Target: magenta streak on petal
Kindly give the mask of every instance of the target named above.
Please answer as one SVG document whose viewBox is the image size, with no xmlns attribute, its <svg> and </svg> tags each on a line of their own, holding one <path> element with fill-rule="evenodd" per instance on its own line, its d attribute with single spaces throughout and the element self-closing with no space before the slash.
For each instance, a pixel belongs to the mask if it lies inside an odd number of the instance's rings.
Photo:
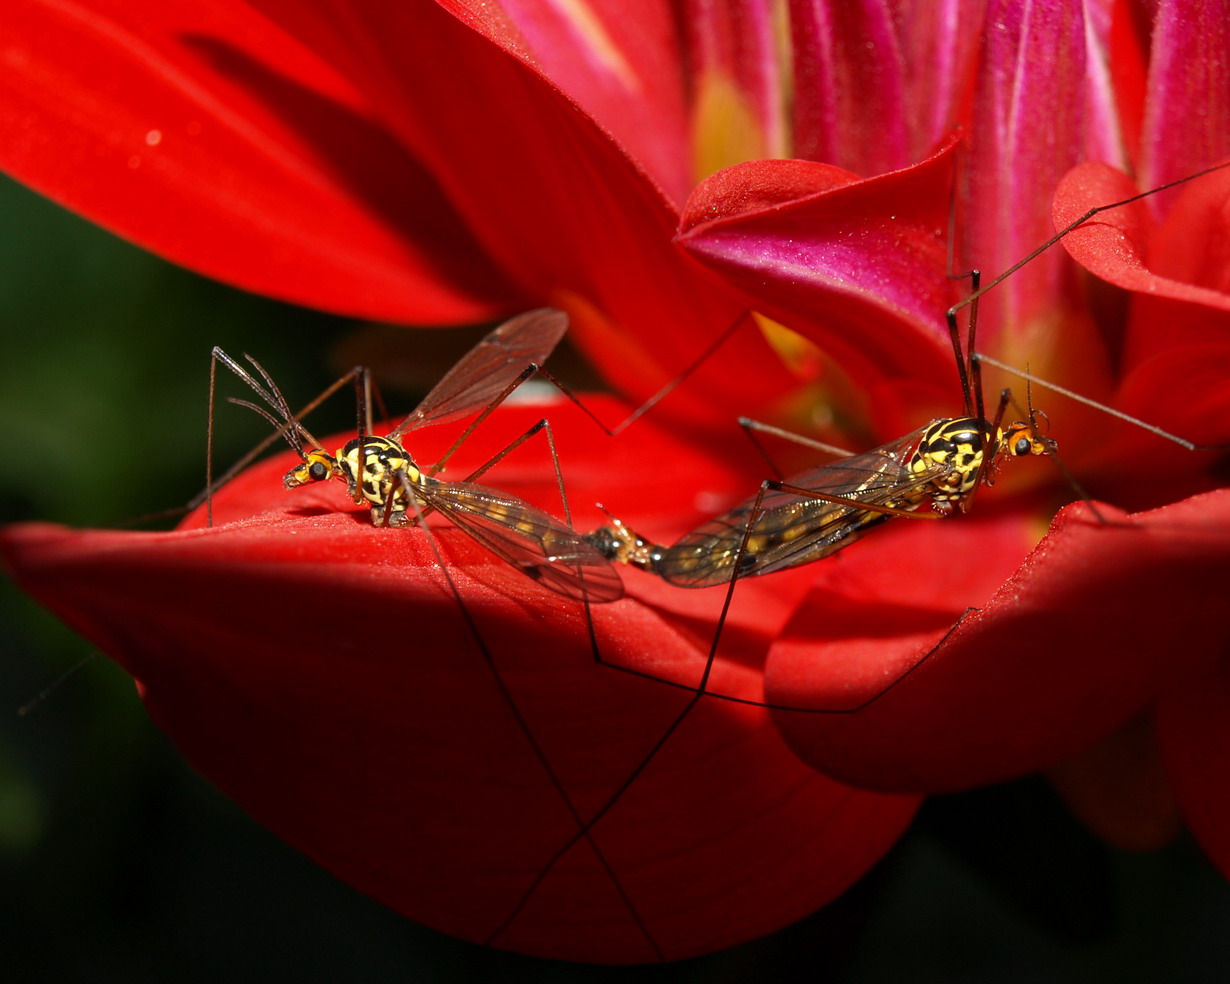
<svg viewBox="0 0 1230 984">
<path fill-rule="evenodd" d="M 796 58 L 795 103 L 796 155 L 809 159 L 830 162 L 866 176 L 886 172 L 912 164 L 906 117 L 902 57 L 890 16 L 881 3 L 829 3 L 824 0 L 800 0 L 792 5 L 792 29 Z"/>
<path fill-rule="evenodd" d="M 1085 107 L 1085 35 L 1079 4 L 1057 1 L 1002 0 L 990 10 L 976 112 L 977 117 L 969 166 L 970 184 L 963 262 L 989 275 L 1005 269 L 1052 234 L 1047 211 L 1056 182 L 1083 155 L 1087 115 Z M 1049 304 L 1064 295 L 1062 256 L 1053 253 L 1041 257 L 985 297 L 981 315 L 983 338 L 990 342 L 1006 327 L 1025 328 L 1030 319 L 1042 313 L 1038 304 Z"/>
<path fill-rule="evenodd" d="M 791 134 L 787 128 L 789 70 L 778 48 L 774 28 L 775 0 L 753 0 L 735 5 L 713 0 L 688 0 L 684 25 L 693 78 L 701 80 L 709 73 L 715 73 L 735 82 L 753 110 L 767 156 L 784 157 L 793 155 Z"/>
<path fill-rule="evenodd" d="M 1201 0 L 1195 3 L 1158 4 L 1154 27 L 1140 161 L 1141 187 L 1150 187 L 1180 178 L 1230 154 L 1230 4 L 1225 0 Z M 1164 209 L 1166 203 L 1159 202 L 1153 208 Z"/>
</svg>

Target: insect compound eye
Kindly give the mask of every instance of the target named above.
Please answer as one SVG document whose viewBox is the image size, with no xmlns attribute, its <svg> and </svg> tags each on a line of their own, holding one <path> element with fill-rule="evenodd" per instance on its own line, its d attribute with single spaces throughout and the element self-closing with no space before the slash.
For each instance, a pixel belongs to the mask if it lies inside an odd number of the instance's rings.
<svg viewBox="0 0 1230 984">
<path fill-rule="evenodd" d="M 313 461 L 310 465 L 308 470 L 310 479 L 314 481 L 322 481 L 329 477 L 329 469 L 322 461 Z"/>
</svg>

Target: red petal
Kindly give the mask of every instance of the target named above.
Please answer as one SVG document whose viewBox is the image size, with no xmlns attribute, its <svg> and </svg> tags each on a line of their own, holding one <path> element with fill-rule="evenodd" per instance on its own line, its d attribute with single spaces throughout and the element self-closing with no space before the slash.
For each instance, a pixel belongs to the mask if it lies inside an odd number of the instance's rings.
<svg viewBox="0 0 1230 984">
<path fill-rule="evenodd" d="M 1224 875 L 1230 878 L 1230 786 L 1224 780 L 1230 760 L 1230 663 L 1223 659 L 1204 673 L 1189 675 L 1164 696 L 1159 709 L 1158 726 L 1163 756 L 1169 777 L 1188 825 L 1211 859 Z"/>
<path fill-rule="evenodd" d="M 644 167 L 677 204 L 683 202 L 692 183 L 691 141 L 685 103 L 687 81 L 673 8 L 660 0 L 597 0 L 581 7 L 540 3 L 536 0 L 503 0 L 499 5 L 471 0 L 448 0 L 440 4 L 503 48 L 537 69 L 572 98 Z"/>
<path fill-rule="evenodd" d="M 1200 286 L 1195 279 L 1180 280 L 1153 272 L 1146 263 L 1154 233 L 1145 201 L 1099 213 L 1061 241 L 1073 258 L 1099 277 L 1126 289 L 1229 311 L 1230 303 L 1225 280 L 1225 245 L 1208 233 L 1208 223 L 1225 224 L 1222 204 L 1230 194 L 1230 171 L 1222 171 L 1196 181 L 1186 192 L 1195 198 L 1183 207 L 1183 242 L 1179 256 L 1171 258 L 1169 263 L 1193 275 L 1203 267 L 1224 279 L 1214 288 Z M 1070 170 L 1056 190 L 1052 219 L 1059 230 L 1078 220 L 1087 210 L 1139 194 L 1137 188 L 1120 172 L 1104 164 L 1088 162 Z M 1211 244 L 1214 248 L 1213 259 L 1206 264 L 1202 256 Z M 1197 215 L 1202 215 L 1194 235 L 1191 225 Z M 1177 237 L 1171 242 L 1178 248 Z"/>
<path fill-rule="evenodd" d="M 1147 513 L 1125 516 L 1100 505 L 1110 525 L 1094 522 L 1083 505 L 1062 510 L 1044 541 L 984 605 L 976 591 L 948 591 L 949 574 L 1009 559 L 1009 552 L 956 528 L 947 544 L 942 524 L 916 534 L 921 542 L 891 562 L 917 585 L 897 598 L 941 596 L 941 604 L 892 608 L 884 600 L 852 611 L 837 582 L 832 597 L 816 596 L 786 640 L 781 658 L 775 651 L 767 668 L 767 692 L 772 703 L 800 707 L 850 707 L 883 691 L 883 696 L 853 715 L 779 713 L 776 720 L 802 757 L 827 773 L 867 788 L 934 791 L 971 787 L 1033 772 L 1078 751 L 1140 711 L 1175 674 L 1209 662 L 1230 637 L 1219 603 L 1230 568 L 1230 491 L 1219 491 Z M 953 613 L 970 603 L 981 607 L 948 631 Z M 929 651 L 929 657 L 909 676 L 901 675 Z M 877 590 L 890 572 L 877 581 L 864 577 Z"/>
<path fill-rule="evenodd" d="M 1122 850 L 1156 850 L 1172 840 L 1182 827 L 1182 821 L 1159 754 L 1152 712 L 1141 716 L 1082 750 L 1076 756 L 1049 769 L 1047 775 L 1075 815 L 1107 842 Z"/>
<path fill-rule="evenodd" d="M 0 65 L 0 118 L 11 137 L 0 146 L 0 166 L 38 190 L 168 258 L 239 286 L 310 305 L 391 320 L 479 320 L 516 296 L 469 237 L 435 181 L 373 116 L 371 108 L 350 83 L 276 27 L 243 4 L 94 3 L 85 8 L 21 0 L 6 9 L 6 57 Z"/>
<path fill-rule="evenodd" d="M 1175 191 L 1100 213 L 1062 240 L 1074 258 L 1100 277 L 1132 292 L 1129 328 L 1122 358 L 1124 379 L 1119 393 L 1110 398 L 1116 406 L 1197 443 L 1218 444 L 1230 439 L 1230 403 L 1226 399 L 1223 368 L 1230 360 L 1227 330 L 1230 326 L 1230 223 L 1230 169 L 1202 177 Z M 1059 186 L 1053 211 L 1057 228 L 1065 228 L 1088 210 L 1138 193 L 1124 175 L 1103 165 L 1089 164 L 1074 169 Z M 1149 210 L 1170 202 L 1162 226 L 1155 229 Z M 1197 461 L 1177 462 L 1180 471 L 1197 467 Z M 1124 430 L 1125 439 L 1139 444 L 1143 437 Z"/>
<path fill-rule="evenodd" d="M 403 142 L 423 157 L 488 253 L 529 295 L 569 311 L 573 321 L 572 338 L 620 389 L 638 401 L 654 393 L 694 360 L 741 311 L 717 291 L 671 242 L 677 223 L 676 209 L 624 149 L 537 70 L 433 4 L 387 5 L 372 13 L 341 2 L 305 12 L 303 4 L 264 0 L 261 5 L 361 86 Z M 763 339 L 741 331 L 689 381 L 691 405 L 685 392 L 673 397 L 668 410 L 705 420 L 733 389 L 747 394 L 748 413 L 790 385 Z M 440 85 L 440 79 L 464 80 L 464 84 Z M 764 369 L 749 377 L 747 364 Z"/>
<path fill-rule="evenodd" d="M 250 507 L 265 511 L 221 526 L 155 534 L 11 527 L 0 542 L 22 585 L 119 661 L 138 679 L 152 716 L 195 765 L 256 818 L 352 884 L 403 914 L 466 939 L 544 956 L 618 963 L 684 957 L 731 945 L 786 925 L 842 892 L 891 845 L 911 817 L 917 799 L 852 791 L 807 769 L 788 751 L 765 710 L 718 700 L 704 701 L 592 832 L 614 875 L 604 869 L 592 844 L 572 846 L 552 868 L 547 862 L 575 836 L 579 824 L 568 808 L 592 817 L 623 784 L 689 699 L 689 693 L 593 663 L 582 606 L 542 590 L 448 527 L 434 533 L 486 647 L 485 661 L 420 529 L 374 529 L 361 508 L 337 509 L 339 485 L 284 493 L 273 485 L 286 462 L 275 459 L 218 495 L 217 514 L 222 519 Z M 631 600 L 596 608 L 593 615 L 604 658 L 656 674 L 695 681 L 712 625 L 661 615 Z M 760 694 L 760 674 L 750 655 L 763 652 L 788 605 L 760 606 L 770 617 L 740 619 L 722 680 Z M 592 424 L 556 427 L 570 488 L 594 481 L 597 462 L 623 443 L 592 438 Z M 491 474 L 550 497 L 551 473 L 517 453 Z M 683 473 L 706 479 L 697 456 L 663 463 L 670 486 L 689 494 L 673 496 L 664 491 L 666 511 L 682 508 L 691 491 Z M 542 408 L 503 411 L 482 429 L 499 431 Z M 647 575 L 638 590 L 662 594 L 663 586 Z M 616 463 L 655 444 L 614 452 Z M 540 874 L 547 873 L 522 909 L 517 907 Z M 708 602 L 706 593 L 670 591 Z"/>
</svg>

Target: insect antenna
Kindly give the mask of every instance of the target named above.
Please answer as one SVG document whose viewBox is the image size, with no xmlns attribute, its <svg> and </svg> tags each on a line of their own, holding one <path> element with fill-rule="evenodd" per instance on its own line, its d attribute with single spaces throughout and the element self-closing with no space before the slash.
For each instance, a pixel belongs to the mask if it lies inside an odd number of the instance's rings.
<svg viewBox="0 0 1230 984">
<path fill-rule="evenodd" d="M 975 353 L 975 363 L 985 363 L 1005 372 L 1025 379 L 1028 384 L 1035 384 L 1116 418 L 1173 443 L 1187 450 L 1198 451 L 1219 451 L 1230 450 L 1230 444 L 1203 444 L 1192 442 L 1115 408 L 1083 396 L 1070 389 L 1033 375 L 1026 370 L 1022 370 L 1011 366 L 983 353 Z"/>
</svg>

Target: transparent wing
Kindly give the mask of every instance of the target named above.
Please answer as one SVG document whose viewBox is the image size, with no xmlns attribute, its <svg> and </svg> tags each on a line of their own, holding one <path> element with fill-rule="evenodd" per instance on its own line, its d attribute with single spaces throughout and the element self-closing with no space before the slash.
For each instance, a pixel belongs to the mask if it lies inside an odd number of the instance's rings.
<svg viewBox="0 0 1230 984">
<path fill-rule="evenodd" d="M 572 529 L 515 496 L 473 483 L 450 483 L 427 479 L 417 487 L 418 494 L 459 528 L 496 555 L 544 586 L 571 598 L 598 603 L 617 601 L 624 593 L 621 577 L 607 559 Z"/>
<path fill-rule="evenodd" d="M 529 363 L 542 364 L 556 347 L 568 327 L 567 315 L 560 311 L 543 307 L 510 319 L 493 330 L 453 366 L 412 412 L 387 436 L 394 439 L 418 427 L 458 419 L 487 406 L 524 371 Z"/>
<path fill-rule="evenodd" d="M 866 509 L 867 504 L 913 510 L 923 501 L 934 472 L 915 474 L 906 469 L 905 460 L 921 438 L 924 427 L 898 440 L 867 452 L 826 464 L 787 479 L 787 484 L 847 500 L 841 503 L 802 497 L 789 491 L 767 491 L 739 565 L 738 577 L 757 576 L 806 564 L 833 554 L 872 529 L 896 517 L 891 514 Z M 753 496 L 733 509 L 697 528 L 663 551 L 656 569 L 665 580 L 682 586 L 703 587 L 730 582 L 749 518 L 757 500 Z"/>
</svg>

